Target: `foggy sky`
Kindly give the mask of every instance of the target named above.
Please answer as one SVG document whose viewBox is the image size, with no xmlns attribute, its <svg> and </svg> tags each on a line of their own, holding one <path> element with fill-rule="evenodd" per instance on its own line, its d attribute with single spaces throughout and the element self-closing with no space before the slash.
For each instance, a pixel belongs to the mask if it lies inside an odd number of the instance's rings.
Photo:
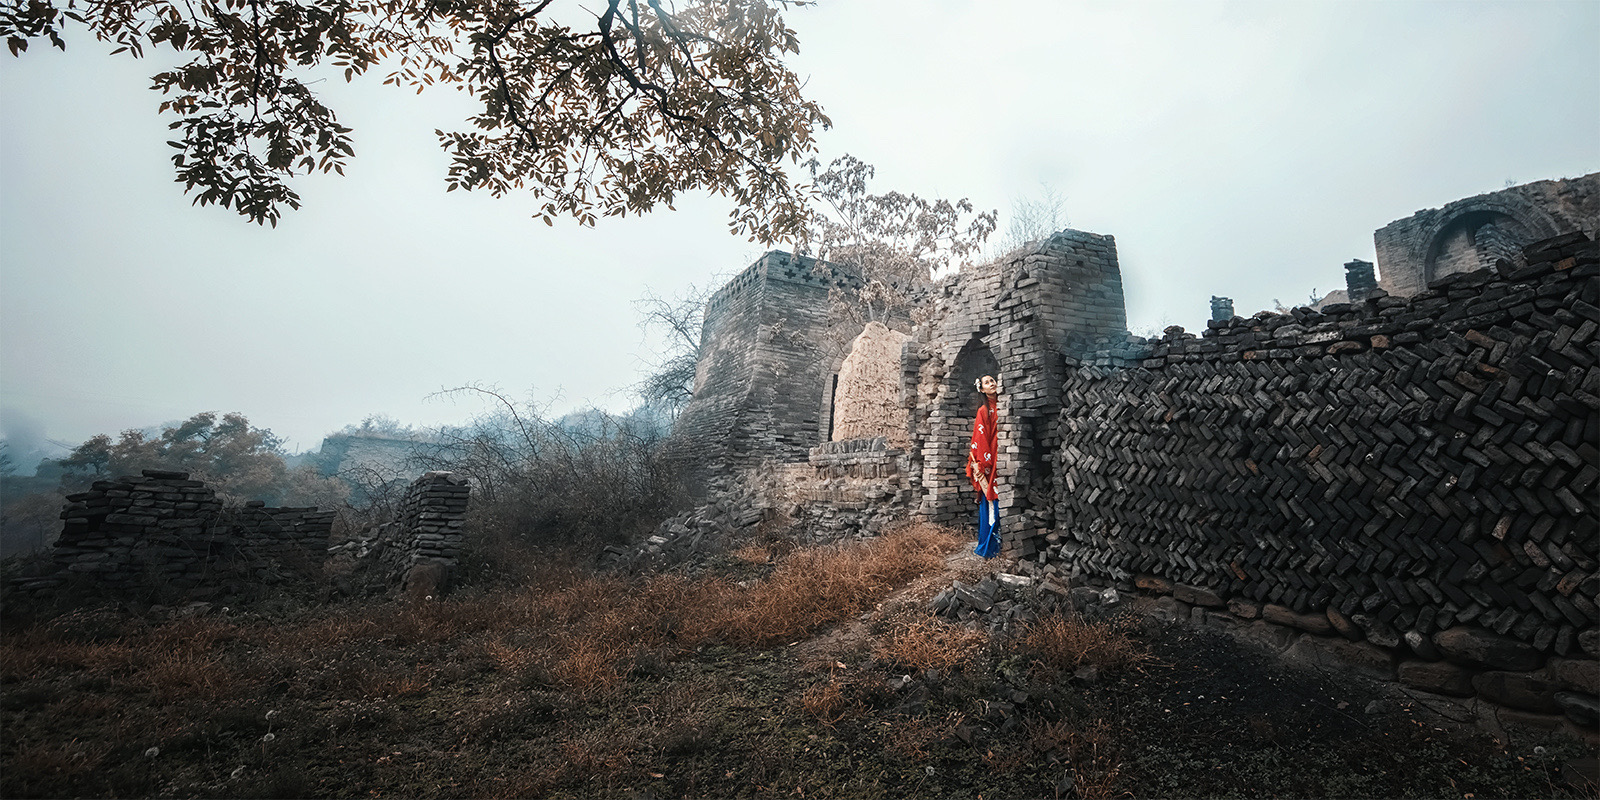
<svg viewBox="0 0 1600 800">
<path fill-rule="evenodd" d="M 648 350 L 632 303 L 648 288 L 669 296 L 690 284 L 718 284 L 765 250 L 726 232 L 727 201 L 695 195 L 645 218 L 601 221 L 596 229 L 536 223 L 530 200 L 443 192 L 445 161 L 432 130 L 458 128 L 473 106 L 450 89 L 415 95 L 370 80 L 319 84 L 343 123 L 355 129 L 356 155 L 345 176 L 299 180 L 304 208 L 263 229 L 219 207 L 194 208 L 171 179 L 166 128 L 147 80 L 162 64 L 105 56 L 106 48 L 77 32 L 66 55 L 43 47 L 0 63 L 0 414 L 5 429 L 71 442 L 211 411 L 239 411 L 288 439 L 292 449 L 314 448 L 323 434 L 378 412 L 415 425 L 462 421 L 482 406 L 428 396 L 440 389 L 479 381 L 546 404 L 553 415 L 591 404 L 624 411 Z M 1392 220 L 1505 185 L 1600 171 L 1600 2 L 1081 3 L 827 0 L 786 15 L 803 46 L 793 65 L 836 126 L 820 136 L 823 160 L 848 152 L 878 167 L 876 189 L 960 198 L 1003 212 L 1047 183 L 1065 196 L 1071 227 L 1116 236 L 1132 328 L 1201 327 L 1211 294 L 1231 296 L 1240 315 L 1342 287 L 1344 261 L 1373 258 L 1372 232 Z"/>
</svg>

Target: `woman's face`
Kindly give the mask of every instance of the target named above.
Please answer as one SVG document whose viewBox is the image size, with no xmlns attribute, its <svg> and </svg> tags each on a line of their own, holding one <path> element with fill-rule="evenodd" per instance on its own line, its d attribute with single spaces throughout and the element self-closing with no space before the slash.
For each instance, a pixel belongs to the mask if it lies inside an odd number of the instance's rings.
<svg viewBox="0 0 1600 800">
<path fill-rule="evenodd" d="M 997 395 L 998 391 L 997 380 L 992 376 L 985 375 L 981 378 L 980 385 L 980 390 L 984 395 L 992 397 Z"/>
</svg>

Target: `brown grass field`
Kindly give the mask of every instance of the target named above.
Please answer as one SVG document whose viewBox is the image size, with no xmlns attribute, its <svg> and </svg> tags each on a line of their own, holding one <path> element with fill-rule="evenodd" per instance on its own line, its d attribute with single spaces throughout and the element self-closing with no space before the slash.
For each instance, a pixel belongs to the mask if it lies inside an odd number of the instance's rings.
<svg viewBox="0 0 1600 800">
<path fill-rule="evenodd" d="M 1342 691 L 1217 648 L 1123 622 L 1048 617 L 1003 638 L 926 616 L 925 600 L 973 562 L 963 535 L 912 524 L 865 542 L 796 549 L 749 545 L 695 578 L 673 572 L 631 580 L 556 562 L 524 565 L 516 588 L 468 589 L 441 601 L 307 605 L 269 614 L 242 608 L 167 622 L 104 606 L 26 620 L 8 618 L 0 651 L 0 792 L 6 797 L 645 797 L 1349 796 L 1580 796 L 1553 771 L 1579 751 L 1558 743 L 1536 758 L 1470 736 L 1305 711 L 1294 699 Z M 1251 706 L 1223 715 L 1196 698 L 1233 691 L 1231 680 L 1254 684 Z"/>
</svg>

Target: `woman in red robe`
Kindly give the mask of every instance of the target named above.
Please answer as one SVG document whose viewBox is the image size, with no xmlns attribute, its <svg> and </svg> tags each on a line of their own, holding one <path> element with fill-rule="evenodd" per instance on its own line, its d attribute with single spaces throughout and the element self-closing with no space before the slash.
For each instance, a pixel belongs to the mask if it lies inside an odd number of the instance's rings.
<svg viewBox="0 0 1600 800">
<path fill-rule="evenodd" d="M 995 377 L 986 375 L 978 380 L 977 387 L 986 399 L 978 410 L 972 435 L 966 471 L 969 478 L 980 494 L 979 509 L 978 543 L 974 553 L 991 559 L 999 553 L 1000 547 L 998 528 L 998 496 L 996 492 L 997 440 L 997 409 L 998 385 Z"/>
</svg>

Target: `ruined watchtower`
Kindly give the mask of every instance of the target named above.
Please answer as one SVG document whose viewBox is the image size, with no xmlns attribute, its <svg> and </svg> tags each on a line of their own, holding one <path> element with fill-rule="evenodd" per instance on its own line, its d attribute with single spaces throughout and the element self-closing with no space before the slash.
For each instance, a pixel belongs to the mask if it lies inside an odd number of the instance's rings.
<svg viewBox="0 0 1600 800">
<path fill-rule="evenodd" d="M 858 290 L 861 280 L 852 272 L 839 266 L 775 250 L 771 250 L 721 288 L 706 305 L 694 396 L 677 421 L 668 457 L 679 463 L 689 484 L 699 490 L 712 477 L 729 474 L 767 461 L 804 461 L 810 448 L 824 440 L 831 394 L 830 361 L 822 343 L 828 327 L 829 289 Z"/>
<path fill-rule="evenodd" d="M 1129 346 L 1121 280 L 1113 237 L 1067 230 L 990 263 L 965 269 L 937 284 L 923 321 L 899 348 L 897 369 L 883 364 L 867 372 L 889 379 L 905 410 L 903 430 L 874 433 L 905 444 L 893 473 L 906 477 L 897 495 L 922 515 L 939 521 L 964 517 L 974 503 L 962 472 L 977 398 L 972 381 L 982 374 L 996 374 L 1002 381 L 1000 440 L 1003 509 L 1012 514 L 1027 512 L 1013 528 L 1018 542 L 1050 525 L 1055 426 L 1063 376 L 1093 353 L 1117 353 Z M 695 488 L 761 464 L 798 465 L 828 463 L 869 446 L 821 445 L 849 432 L 829 425 L 841 357 L 825 342 L 829 332 L 829 289 L 859 289 L 859 277 L 844 268 L 773 250 L 723 287 L 707 305 L 694 397 L 677 424 L 669 453 Z"/>
<path fill-rule="evenodd" d="M 1529 243 L 1578 230 L 1593 238 L 1600 234 L 1600 172 L 1577 178 L 1538 181 L 1455 201 L 1437 209 L 1428 209 L 1389 224 L 1373 233 L 1382 288 L 1394 296 L 1416 295 L 1447 275 L 1494 267 L 1497 260 L 1514 258 Z"/>
</svg>

